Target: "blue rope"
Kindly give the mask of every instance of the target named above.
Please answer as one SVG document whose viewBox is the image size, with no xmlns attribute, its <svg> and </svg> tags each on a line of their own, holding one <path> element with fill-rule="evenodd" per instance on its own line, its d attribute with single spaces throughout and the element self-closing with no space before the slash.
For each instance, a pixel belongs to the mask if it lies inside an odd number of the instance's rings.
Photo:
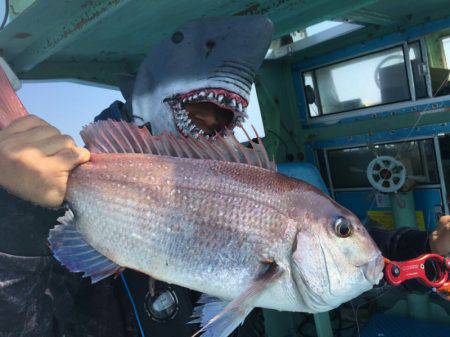
<svg viewBox="0 0 450 337">
<path fill-rule="evenodd" d="M 143 329 L 136 306 L 136 305 L 130 290 L 129 288 L 123 272 L 120 275 L 121 278 L 130 300 L 134 311 L 135 317 L 137 321 L 140 330 L 141 336 L 141 337 L 145 337 L 145 335 Z"/>
</svg>

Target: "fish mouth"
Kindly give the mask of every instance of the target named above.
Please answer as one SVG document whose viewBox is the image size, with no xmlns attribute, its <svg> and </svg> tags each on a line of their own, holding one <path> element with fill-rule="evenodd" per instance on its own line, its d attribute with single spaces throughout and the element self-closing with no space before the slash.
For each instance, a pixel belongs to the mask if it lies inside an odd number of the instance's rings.
<svg viewBox="0 0 450 337">
<path fill-rule="evenodd" d="M 238 126 L 242 126 L 242 124 L 248 116 L 246 111 L 248 106 L 248 101 L 240 95 L 225 89 L 219 88 L 202 88 L 175 95 L 164 100 L 172 110 L 175 124 L 179 132 L 185 136 L 191 136 L 195 138 L 201 135 L 205 136 L 206 138 L 213 137 L 217 134 L 223 135 L 227 128 L 231 130 Z"/>
<path fill-rule="evenodd" d="M 383 277 L 384 276 L 383 272 L 384 266 L 384 260 L 383 256 L 380 254 L 368 262 L 360 266 L 364 275 L 364 276 L 370 283 L 375 285 L 378 284 Z"/>
</svg>

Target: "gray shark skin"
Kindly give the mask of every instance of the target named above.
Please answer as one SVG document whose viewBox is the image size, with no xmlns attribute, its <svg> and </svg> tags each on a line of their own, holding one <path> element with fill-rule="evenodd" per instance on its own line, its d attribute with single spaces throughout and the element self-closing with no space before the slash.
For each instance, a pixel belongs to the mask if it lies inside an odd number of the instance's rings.
<svg viewBox="0 0 450 337">
<path fill-rule="evenodd" d="M 262 16 L 247 16 L 243 17 L 209 17 L 189 22 L 176 29 L 173 34 L 155 46 L 141 65 L 134 85 L 132 104 L 135 123 L 140 125 L 151 122 L 153 134 L 160 134 L 164 132 L 180 132 L 185 135 L 189 134 L 195 137 L 203 133 L 192 121 L 185 107 L 187 103 L 211 102 L 221 108 L 232 112 L 232 119 L 227 127 L 231 129 L 241 124 L 247 116 L 246 109 L 255 74 L 264 59 L 272 38 L 273 26 L 270 20 Z"/>
</svg>

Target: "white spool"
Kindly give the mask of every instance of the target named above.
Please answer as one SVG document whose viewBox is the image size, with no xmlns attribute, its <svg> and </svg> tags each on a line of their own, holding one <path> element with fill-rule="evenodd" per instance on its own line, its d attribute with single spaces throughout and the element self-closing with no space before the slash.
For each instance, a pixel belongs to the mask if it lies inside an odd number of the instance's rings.
<svg viewBox="0 0 450 337">
<path fill-rule="evenodd" d="M 367 168 L 367 177 L 371 185 L 377 190 L 384 193 L 392 193 L 398 191 L 402 187 L 406 180 L 406 170 L 404 166 L 401 162 L 390 156 L 379 156 L 372 160 L 369 164 Z"/>
</svg>

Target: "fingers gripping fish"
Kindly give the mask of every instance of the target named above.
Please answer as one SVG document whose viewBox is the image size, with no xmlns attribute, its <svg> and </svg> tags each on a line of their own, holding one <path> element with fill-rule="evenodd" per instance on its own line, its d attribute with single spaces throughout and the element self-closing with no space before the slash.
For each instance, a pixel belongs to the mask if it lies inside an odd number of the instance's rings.
<svg viewBox="0 0 450 337">
<path fill-rule="evenodd" d="M 55 258 L 73 272 L 81 272 L 95 282 L 114 274 L 122 268 L 130 268 L 147 274 L 156 279 L 205 293 L 194 313 L 194 321 L 201 323 L 203 335 L 226 337 L 240 324 L 255 306 L 285 311 L 319 312 L 332 309 L 369 289 L 381 279 L 384 264 L 380 252 L 358 219 L 349 211 L 311 185 L 276 172 L 261 143 L 254 146 L 252 157 L 241 153 L 237 157 L 223 138 L 213 143 L 201 137 L 151 136 L 145 128 L 121 122 L 108 121 L 91 124 L 82 130 L 82 137 L 92 152 L 91 161 L 75 169 L 70 175 L 66 197 L 70 209 L 50 233 L 48 240 Z M 5 127 L 15 119 L 26 114 L 3 72 L 0 72 L 0 105 L 6 108 L 0 111 L 0 128 Z"/>
</svg>

